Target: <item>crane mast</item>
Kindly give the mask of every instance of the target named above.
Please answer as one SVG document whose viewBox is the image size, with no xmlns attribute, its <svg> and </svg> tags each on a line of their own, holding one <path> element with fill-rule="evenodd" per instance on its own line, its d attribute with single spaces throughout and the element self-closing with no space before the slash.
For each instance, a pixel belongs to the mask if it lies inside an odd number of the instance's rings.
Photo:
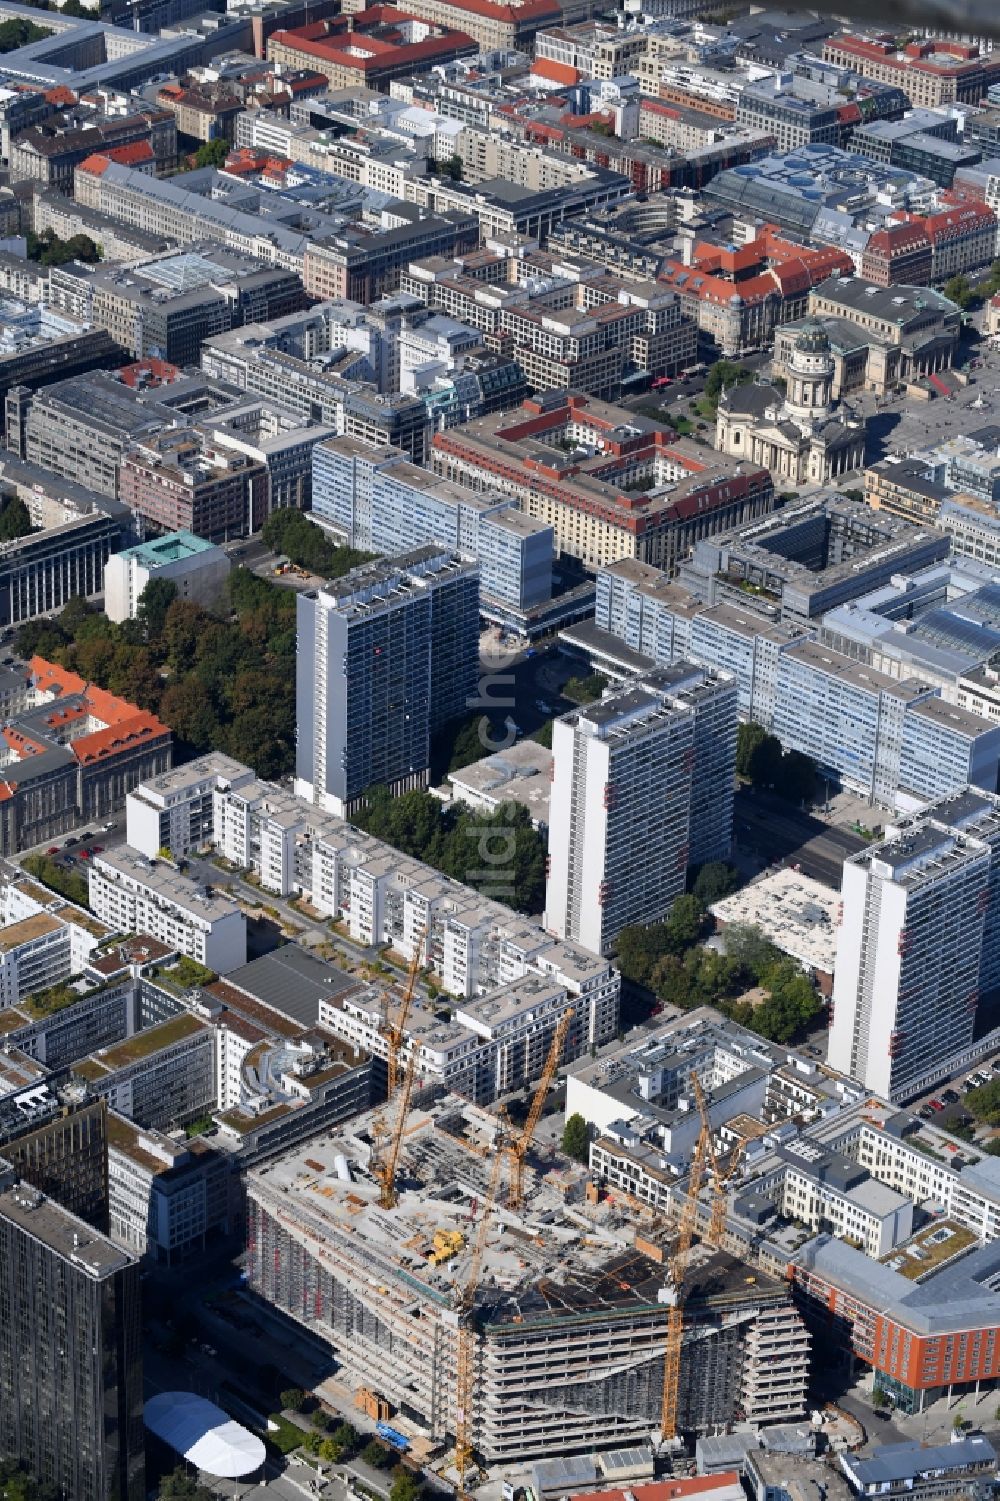
<svg viewBox="0 0 1000 1501">
<path fill-rule="evenodd" d="M 534 1094 L 526 1122 L 519 1136 L 508 1144 L 507 1151 L 510 1164 L 510 1179 L 508 1195 L 508 1207 L 517 1211 L 523 1202 L 523 1165 L 539 1122 L 547 1094 L 559 1064 L 565 1040 L 574 1012 L 572 1008 L 567 1008 L 559 1018 L 548 1052 L 542 1074 Z"/>
</svg>

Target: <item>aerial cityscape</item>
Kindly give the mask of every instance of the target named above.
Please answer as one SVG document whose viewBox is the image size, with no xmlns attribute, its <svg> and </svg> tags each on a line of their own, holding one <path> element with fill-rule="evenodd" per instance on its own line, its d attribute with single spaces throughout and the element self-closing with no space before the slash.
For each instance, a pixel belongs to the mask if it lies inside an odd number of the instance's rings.
<svg viewBox="0 0 1000 1501">
<path fill-rule="evenodd" d="M 774 10 L 755 0 L 0 0 L 0 1501 L 995 1501 L 1000 1494 L 1000 17 L 970 0 Z"/>
</svg>

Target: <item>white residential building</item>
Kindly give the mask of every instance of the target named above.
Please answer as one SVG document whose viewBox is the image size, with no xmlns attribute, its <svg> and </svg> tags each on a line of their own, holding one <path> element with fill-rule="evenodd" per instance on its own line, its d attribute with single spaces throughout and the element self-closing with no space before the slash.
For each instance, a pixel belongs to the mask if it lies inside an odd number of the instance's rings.
<svg viewBox="0 0 1000 1501">
<path fill-rule="evenodd" d="M 128 844 L 151 860 L 162 850 L 169 850 L 174 857 L 182 857 L 212 842 L 214 837 L 214 792 L 218 787 L 237 788 L 254 780 L 254 773 L 248 768 L 219 752 L 212 752 L 141 784 L 126 798 L 126 827 Z"/>
<path fill-rule="evenodd" d="M 637 684 L 557 720 L 553 729 L 553 779 L 549 818 L 549 872 L 546 894 L 546 920 L 549 930 L 605 954 L 625 925 L 662 919 L 684 887 L 688 863 L 726 857 L 731 843 L 737 710 L 736 684 L 731 677 L 684 664 L 646 674 Z"/>
<path fill-rule="evenodd" d="M 39 885 L 17 869 L 11 867 L 12 878 L 0 886 L 0 1005 L 13 1005 L 20 998 L 69 977 L 83 972 L 93 951 L 117 931 L 96 919 L 92 914 Z"/>
<path fill-rule="evenodd" d="M 238 905 L 215 894 L 176 872 L 172 866 L 146 857 L 127 847 L 92 856 L 89 873 L 89 901 L 97 917 L 121 933 L 146 933 L 222 975 L 246 963 L 246 920 Z"/>
<path fill-rule="evenodd" d="M 987 844 L 928 819 L 916 821 L 904 834 L 859 852 L 845 862 L 843 873 L 843 918 L 838 940 L 829 1049 L 830 1065 L 857 1079 L 883 1098 L 899 1101 L 918 1091 L 924 1075 L 971 1042 L 978 1000 L 985 917 L 989 901 L 991 850 Z"/>
</svg>

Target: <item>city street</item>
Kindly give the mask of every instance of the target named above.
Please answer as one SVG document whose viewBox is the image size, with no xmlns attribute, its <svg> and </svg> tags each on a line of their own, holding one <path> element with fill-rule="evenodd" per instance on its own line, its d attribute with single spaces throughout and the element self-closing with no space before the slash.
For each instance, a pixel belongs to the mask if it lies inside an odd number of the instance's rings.
<svg viewBox="0 0 1000 1501">
<path fill-rule="evenodd" d="M 865 846 L 865 839 L 848 829 L 823 823 L 818 817 L 768 795 L 742 788 L 736 795 L 734 818 L 736 846 L 767 863 L 775 862 L 802 868 L 803 873 L 839 890 L 843 860 Z"/>
</svg>

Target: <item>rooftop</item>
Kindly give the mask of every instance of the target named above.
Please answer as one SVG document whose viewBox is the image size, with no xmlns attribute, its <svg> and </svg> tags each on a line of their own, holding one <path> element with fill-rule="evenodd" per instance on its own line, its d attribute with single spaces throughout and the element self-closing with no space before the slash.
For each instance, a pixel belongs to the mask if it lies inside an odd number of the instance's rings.
<svg viewBox="0 0 1000 1501">
<path fill-rule="evenodd" d="M 34 1188 L 22 1183 L 0 1191 L 0 1215 L 91 1280 L 100 1281 L 132 1265 L 132 1258 L 85 1222 Z"/>
<path fill-rule="evenodd" d="M 821 883 L 790 869 L 782 869 L 772 873 L 713 904 L 711 910 L 716 919 L 725 924 L 740 923 L 755 926 L 777 947 L 807 967 L 829 974 L 833 973 L 836 958 L 839 894 Z"/>
</svg>

